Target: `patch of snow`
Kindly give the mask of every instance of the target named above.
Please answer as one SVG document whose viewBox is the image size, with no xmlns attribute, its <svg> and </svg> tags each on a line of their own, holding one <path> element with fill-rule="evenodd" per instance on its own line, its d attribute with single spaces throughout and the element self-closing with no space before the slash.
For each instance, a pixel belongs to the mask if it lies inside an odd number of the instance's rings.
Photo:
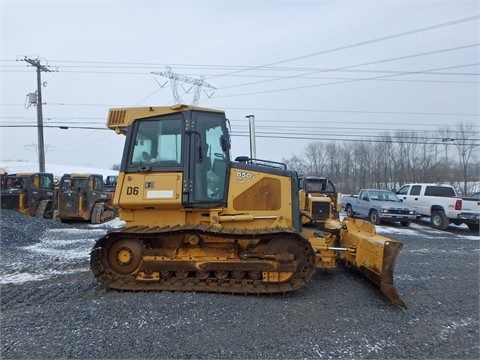
<svg viewBox="0 0 480 360">
<path fill-rule="evenodd" d="M 89 224 L 88 227 L 91 228 L 104 228 L 115 229 L 125 227 L 126 222 L 122 220 L 121 221 L 118 217 L 110 221 L 100 224 Z"/>
<path fill-rule="evenodd" d="M 468 318 L 464 320 L 462 319 L 458 321 L 453 321 L 449 323 L 449 324 L 442 327 L 439 335 L 442 340 L 446 340 L 450 337 L 454 337 L 454 338 L 458 335 L 456 334 L 457 330 L 463 327 L 467 327 L 471 325 L 475 321 L 471 318 Z"/>
<path fill-rule="evenodd" d="M 40 238 L 40 242 L 30 246 L 22 247 L 22 255 L 14 262 L 5 264 L 0 270 L 0 284 L 15 283 L 21 283 L 29 281 L 38 281 L 47 279 L 55 276 L 87 271 L 91 250 L 97 239 L 103 236 L 108 230 L 97 228 L 90 229 L 50 229 Z M 76 265 L 74 269 L 67 268 L 72 264 Z M 35 265 L 32 269 L 32 260 Z"/>
<path fill-rule="evenodd" d="M 376 226 L 376 232 L 381 235 L 388 234 L 413 235 L 417 233 L 415 230 L 403 227 L 396 227 L 385 225 L 379 225 L 381 226 Z"/>
<path fill-rule="evenodd" d="M 32 281 L 36 281 L 43 280 L 59 275 L 73 274 L 74 273 L 90 271 L 87 267 L 83 269 L 71 269 L 63 271 L 54 270 L 50 270 L 43 273 L 31 273 L 25 272 L 10 274 L 3 274 L 0 278 L 0 284 L 4 284 L 15 283 L 17 284 Z"/>
<path fill-rule="evenodd" d="M 73 260 L 85 259 L 89 259 L 90 252 L 95 240 L 89 239 L 79 239 L 81 240 L 47 241 L 43 241 L 39 244 L 32 245 L 24 248 L 25 250 L 44 255 L 66 262 Z M 75 248 L 70 248 L 73 244 Z"/>
<path fill-rule="evenodd" d="M 83 167 L 77 166 L 59 165 L 46 163 L 45 166 L 45 172 L 53 173 L 55 177 L 60 177 L 66 173 L 81 173 L 102 174 L 104 178 L 109 175 L 118 175 L 118 171 L 116 170 L 107 169 L 91 167 Z M 24 162 L 4 161 L 0 161 L 0 167 L 4 169 L 8 174 L 19 173 L 33 173 L 39 171 L 39 164 L 34 162 Z"/>
</svg>

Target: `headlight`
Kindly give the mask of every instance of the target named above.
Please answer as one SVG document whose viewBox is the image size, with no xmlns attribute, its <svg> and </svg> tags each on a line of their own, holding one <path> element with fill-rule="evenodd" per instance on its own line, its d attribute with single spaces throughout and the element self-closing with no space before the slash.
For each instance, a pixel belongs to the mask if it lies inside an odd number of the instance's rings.
<svg viewBox="0 0 480 360">
<path fill-rule="evenodd" d="M 388 209 L 384 208 L 382 208 L 381 211 L 381 213 L 388 213 Z"/>
<path fill-rule="evenodd" d="M 411 215 L 414 215 L 416 213 L 414 212 L 416 211 L 413 210 L 409 211 L 410 216 Z"/>
</svg>

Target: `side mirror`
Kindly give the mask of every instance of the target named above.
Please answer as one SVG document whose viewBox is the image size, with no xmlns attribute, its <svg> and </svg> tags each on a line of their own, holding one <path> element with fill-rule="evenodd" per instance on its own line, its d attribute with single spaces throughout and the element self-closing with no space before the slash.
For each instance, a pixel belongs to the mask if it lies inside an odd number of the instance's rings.
<svg viewBox="0 0 480 360">
<path fill-rule="evenodd" d="M 220 136 L 220 145 L 223 151 L 224 152 L 228 152 L 226 151 L 230 149 L 230 143 L 228 139 L 224 136 Z"/>
</svg>

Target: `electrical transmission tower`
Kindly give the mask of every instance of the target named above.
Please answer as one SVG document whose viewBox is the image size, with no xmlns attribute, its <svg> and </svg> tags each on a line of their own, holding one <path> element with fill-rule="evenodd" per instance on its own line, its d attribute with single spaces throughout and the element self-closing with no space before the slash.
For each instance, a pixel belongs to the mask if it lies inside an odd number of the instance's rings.
<svg viewBox="0 0 480 360">
<path fill-rule="evenodd" d="M 201 76 L 200 79 L 197 79 L 174 73 L 173 72 L 170 66 L 166 66 L 167 72 L 151 72 L 154 74 L 163 76 L 169 78 L 172 88 L 174 99 L 177 104 L 181 104 L 184 103 L 181 96 L 179 95 L 178 90 L 179 83 L 186 83 L 193 84 L 194 92 L 192 103 L 193 107 L 194 106 L 198 105 L 202 88 L 203 87 L 210 88 L 216 90 L 216 88 L 209 84 L 204 81 L 205 76 Z M 180 84 L 187 94 L 191 89 L 190 87 L 186 92 L 184 87 Z M 213 95 L 213 91 L 210 95 L 205 92 L 209 98 Z"/>
</svg>

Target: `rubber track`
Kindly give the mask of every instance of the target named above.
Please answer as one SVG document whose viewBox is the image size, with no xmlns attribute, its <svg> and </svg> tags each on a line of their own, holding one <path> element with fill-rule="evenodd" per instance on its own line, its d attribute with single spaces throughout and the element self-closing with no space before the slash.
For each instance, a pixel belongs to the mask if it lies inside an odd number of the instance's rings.
<svg viewBox="0 0 480 360">
<path fill-rule="evenodd" d="M 315 271 L 315 254 L 308 240 L 293 229 L 278 228 L 272 229 L 239 230 L 230 228 L 207 227 L 200 225 L 192 226 L 164 227 L 135 227 L 113 230 L 97 241 L 91 252 L 91 268 L 95 276 L 105 287 L 119 290 L 142 291 L 184 291 L 253 294 L 270 293 L 282 293 L 297 290 L 309 282 L 312 278 Z M 106 261 L 109 244 L 116 239 L 130 237 L 138 238 L 141 234 L 142 240 L 149 237 L 156 238 L 163 236 L 185 235 L 186 234 L 206 235 L 220 239 L 270 239 L 290 237 L 294 241 L 298 242 L 304 250 L 305 260 L 303 264 L 299 264 L 299 268 L 290 279 L 282 283 L 266 283 L 261 280 L 243 279 L 218 279 L 213 277 L 203 280 L 196 277 L 176 278 L 174 274 L 169 278 L 162 278 L 156 282 L 139 282 L 130 274 L 124 275 L 113 272 Z"/>
<path fill-rule="evenodd" d="M 98 224 L 106 222 L 114 219 L 115 218 L 113 210 L 107 209 L 105 208 L 105 204 L 103 203 L 99 203 L 94 205 L 91 216 L 91 220 L 92 224 Z"/>
<path fill-rule="evenodd" d="M 35 217 L 43 219 L 44 217 L 47 206 L 50 201 L 51 200 L 41 200 L 37 208 L 35 213 Z"/>
</svg>

